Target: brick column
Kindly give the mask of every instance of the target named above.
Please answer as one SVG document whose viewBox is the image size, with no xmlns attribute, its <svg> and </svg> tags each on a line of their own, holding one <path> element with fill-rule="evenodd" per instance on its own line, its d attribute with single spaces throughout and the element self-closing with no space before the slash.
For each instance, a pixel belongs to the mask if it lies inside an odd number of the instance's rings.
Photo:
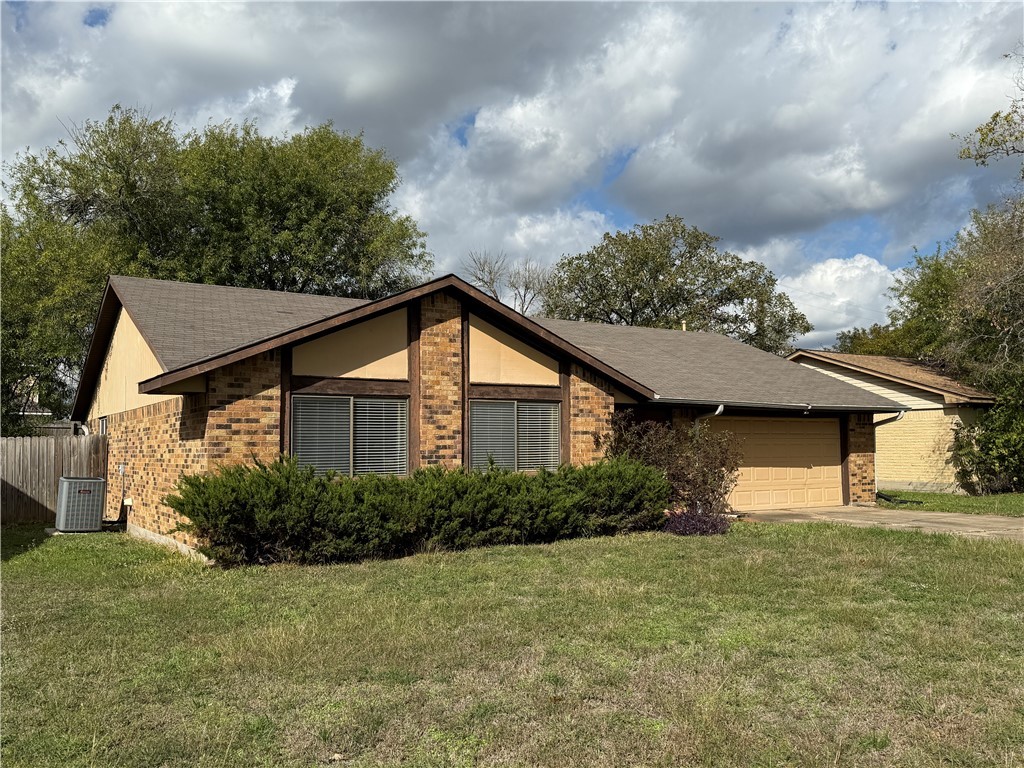
<svg viewBox="0 0 1024 768">
<path fill-rule="evenodd" d="M 610 433 L 612 416 L 614 412 L 614 398 L 611 386 L 600 378 L 586 371 L 578 365 L 572 365 L 570 373 L 569 387 L 570 429 L 571 436 L 570 447 L 570 459 L 572 464 L 577 465 L 594 463 L 604 456 L 604 448 L 598 444 Z"/>
<path fill-rule="evenodd" d="M 450 468 L 463 465 L 463 404 L 462 316 L 460 302 L 441 292 L 425 297 L 421 303 L 419 350 L 420 382 L 412 382 L 412 386 L 419 386 L 420 412 L 420 460 L 422 465 L 440 464 Z M 410 418 L 417 418 L 417 414 L 410 414 Z"/>
<path fill-rule="evenodd" d="M 875 478 L 875 431 L 872 414 L 862 413 L 850 413 L 845 420 L 845 453 L 843 457 L 844 467 L 843 476 L 847 483 L 846 493 L 849 503 L 874 502 L 876 489 Z"/>
</svg>

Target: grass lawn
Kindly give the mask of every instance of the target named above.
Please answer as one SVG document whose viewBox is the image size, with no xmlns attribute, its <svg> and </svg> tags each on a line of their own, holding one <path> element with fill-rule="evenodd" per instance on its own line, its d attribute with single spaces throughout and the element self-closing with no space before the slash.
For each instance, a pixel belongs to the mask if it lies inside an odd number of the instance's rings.
<svg viewBox="0 0 1024 768">
<path fill-rule="evenodd" d="M 921 501 L 921 505 L 894 505 L 878 500 L 879 507 L 900 508 L 969 514 L 994 515 L 1012 517 L 1024 517 L 1024 494 L 1004 494 L 976 497 L 946 493 L 936 493 L 909 491 L 883 491 L 899 498 Z"/>
<path fill-rule="evenodd" d="M 117 534 L 44 538 L 34 529 L 3 530 L 2 761 L 4 766 L 517 766 L 927 766 L 1008 766 L 1024 764 L 1024 551 L 1019 544 L 850 527 L 740 523 L 724 538 L 680 538 L 658 534 L 437 554 L 351 566 L 212 569 Z"/>
</svg>

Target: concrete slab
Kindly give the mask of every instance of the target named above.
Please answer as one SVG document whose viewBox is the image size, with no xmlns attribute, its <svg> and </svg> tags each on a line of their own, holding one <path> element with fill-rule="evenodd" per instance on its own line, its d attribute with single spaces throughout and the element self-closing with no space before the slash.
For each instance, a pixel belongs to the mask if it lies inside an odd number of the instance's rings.
<svg viewBox="0 0 1024 768">
<path fill-rule="evenodd" d="M 962 514 L 909 509 L 892 510 L 871 506 L 840 506 L 809 509 L 785 509 L 745 513 L 742 518 L 749 521 L 786 523 L 801 522 L 828 522 L 861 527 L 875 527 L 949 534 L 982 539 L 1008 539 L 1024 544 L 1024 518 Z"/>
</svg>

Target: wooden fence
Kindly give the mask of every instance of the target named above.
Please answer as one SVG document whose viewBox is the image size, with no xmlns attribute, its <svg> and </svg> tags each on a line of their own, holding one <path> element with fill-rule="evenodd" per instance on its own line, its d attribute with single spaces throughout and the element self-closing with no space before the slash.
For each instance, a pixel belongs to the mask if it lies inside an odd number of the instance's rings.
<svg viewBox="0 0 1024 768">
<path fill-rule="evenodd" d="M 92 477 L 106 477 L 107 439 L 105 435 L 55 437 L 45 436 L 3 438 L 0 442 L 0 478 L 3 482 L 0 497 L 0 520 L 4 524 L 27 523 L 54 523 L 59 478 L 63 476 Z"/>
</svg>

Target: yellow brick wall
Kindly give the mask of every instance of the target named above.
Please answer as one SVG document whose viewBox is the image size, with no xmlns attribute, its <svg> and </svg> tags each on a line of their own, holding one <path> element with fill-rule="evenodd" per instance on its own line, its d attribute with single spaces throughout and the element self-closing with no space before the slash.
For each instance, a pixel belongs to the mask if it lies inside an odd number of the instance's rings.
<svg viewBox="0 0 1024 768">
<path fill-rule="evenodd" d="M 971 423 L 977 416 L 976 409 L 947 406 L 940 409 L 907 411 L 900 421 L 887 420 L 885 416 L 878 416 L 876 430 L 878 487 L 882 489 L 956 490 L 955 470 L 950 461 L 950 451 L 955 427 L 959 422 Z"/>
</svg>

